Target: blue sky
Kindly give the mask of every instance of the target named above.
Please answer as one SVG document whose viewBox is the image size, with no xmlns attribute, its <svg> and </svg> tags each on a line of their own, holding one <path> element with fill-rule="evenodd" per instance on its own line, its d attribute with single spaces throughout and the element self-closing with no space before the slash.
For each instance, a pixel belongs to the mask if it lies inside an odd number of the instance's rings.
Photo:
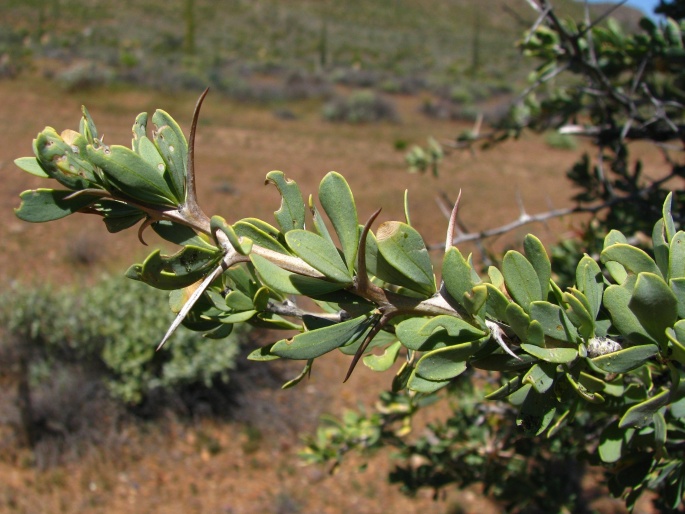
<svg viewBox="0 0 685 514">
<path fill-rule="evenodd" d="M 655 7 L 659 4 L 659 0 L 627 0 L 626 4 L 636 8 L 640 9 L 646 13 L 652 15 Z M 605 2 L 608 0 L 590 0 L 591 3 Z"/>
</svg>

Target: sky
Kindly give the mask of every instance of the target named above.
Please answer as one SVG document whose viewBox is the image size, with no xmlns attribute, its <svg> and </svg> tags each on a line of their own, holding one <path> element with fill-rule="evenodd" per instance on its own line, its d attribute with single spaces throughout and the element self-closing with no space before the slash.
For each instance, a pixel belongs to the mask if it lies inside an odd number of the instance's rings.
<svg viewBox="0 0 685 514">
<path fill-rule="evenodd" d="M 652 15 L 655 7 L 659 4 L 659 0 L 628 0 L 625 4 L 639 9 L 640 9 L 647 14 Z M 588 0 L 592 3 L 602 2 L 606 3 L 607 0 Z"/>
</svg>

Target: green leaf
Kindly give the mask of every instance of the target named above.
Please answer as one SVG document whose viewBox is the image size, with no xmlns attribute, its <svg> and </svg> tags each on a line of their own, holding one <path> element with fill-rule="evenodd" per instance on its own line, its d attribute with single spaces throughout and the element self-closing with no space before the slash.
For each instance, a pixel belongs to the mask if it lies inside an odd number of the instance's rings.
<svg viewBox="0 0 685 514">
<path fill-rule="evenodd" d="M 609 373 L 624 373 L 640 367 L 652 357 L 658 353 L 658 348 L 656 345 L 649 344 L 645 345 L 635 346 L 590 359 L 594 366 L 603 371 Z"/>
<path fill-rule="evenodd" d="M 103 171 L 110 183 L 114 184 L 122 193 L 131 198 L 147 203 L 158 205 L 177 206 L 180 202 L 173 194 L 160 171 L 149 164 L 139 155 L 126 147 L 118 145 L 96 149 L 89 145 L 87 149 L 87 154 L 90 160 Z"/>
<path fill-rule="evenodd" d="M 282 254 L 288 255 L 292 254 L 278 240 L 279 231 L 263 221 L 252 218 L 248 218 L 239 221 L 233 224 L 233 229 L 238 236 L 250 239 L 255 244 L 262 247 Z"/>
<path fill-rule="evenodd" d="M 15 214 L 19 219 L 29 222 L 46 222 L 56 220 L 65 217 L 78 211 L 99 200 L 99 197 L 84 195 L 80 195 L 67 199 L 74 192 L 48 189 L 27 190 L 20 194 L 21 203 L 19 207 L 15 209 Z"/>
<path fill-rule="evenodd" d="M 246 311 L 255 309 L 252 299 L 241 291 L 234 290 L 228 293 L 225 298 L 225 303 L 228 307 L 234 311 Z"/>
<path fill-rule="evenodd" d="M 24 171 L 36 176 L 43 178 L 49 178 L 49 175 L 44 171 L 39 162 L 35 157 L 22 157 L 14 160 L 15 165 Z"/>
<path fill-rule="evenodd" d="M 445 253 L 443 260 L 442 271 L 442 278 L 448 293 L 452 296 L 453 299 L 463 306 L 463 299 L 465 294 L 471 291 L 474 285 L 471 274 L 471 267 L 467 261 L 456 247 L 450 247 Z"/>
<path fill-rule="evenodd" d="M 678 302 L 673 292 L 660 276 L 644 272 L 639 274 L 628 306 L 648 333 L 657 341 L 665 343 L 667 339 L 665 334 L 666 328 L 672 327 L 678 316 Z"/>
<path fill-rule="evenodd" d="M 226 221 L 223 217 L 215 215 L 210 218 L 210 230 L 213 236 L 216 237 L 216 233 L 220 231 L 225 235 L 233 249 L 242 255 L 247 255 L 251 250 L 252 242 L 249 238 L 244 238 L 242 243 L 232 227 Z"/>
<path fill-rule="evenodd" d="M 578 381 L 569 373 L 565 373 L 566 378 L 569 383 L 579 396 L 590 403 L 599 404 L 604 402 L 604 399 L 602 395 L 595 391 L 594 392 L 589 390 L 582 384 Z M 590 377 L 587 374 L 586 377 Z"/>
<path fill-rule="evenodd" d="M 502 269 L 507 289 L 512 298 L 528 313 L 531 302 L 543 300 L 538 275 L 530 262 L 521 254 L 515 251 L 511 250 L 505 254 L 502 264 Z"/>
<path fill-rule="evenodd" d="M 673 195 L 672 192 L 669 192 L 665 200 L 663 205 L 662 212 L 664 227 L 664 232 L 666 239 L 666 241 L 670 243 L 674 237 L 676 233 L 675 225 L 671 213 L 672 199 Z"/>
<path fill-rule="evenodd" d="M 188 245 L 172 256 L 162 256 L 159 249 L 152 252 L 141 265 L 137 264 L 130 267 L 126 274 L 127 277 L 144 282 L 158 289 L 169 290 L 179 289 L 193 284 L 205 276 L 210 270 L 216 266 L 222 256 L 220 252 L 209 250 L 203 247 L 196 247 Z"/>
<path fill-rule="evenodd" d="M 669 266 L 668 275 L 670 279 L 685 278 L 685 232 L 679 230 L 671 240 L 669 255 Z"/>
<path fill-rule="evenodd" d="M 556 375 L 556 364 L 540 363 L 532 366 L 522 379 L 522 384 L 531 384 L 536 391 L 540 393 L 544 393 L 550 389 L 554 383 Z"/>
<path fill-rule="evenodd" d="M 352 277 L 349 273 L 336 247 L 329 241 L 317 234 L 305 230 L 293 229 L 285 234 L 286 241 L 291 250 L 299 257 L 314 268 L 318 270 L 328 278 L 337 282 L 348 284 L 352 283 Z"/>
<path fill-rule="evenodd" d="M 470 314 L 475 317 L 479 315 L 487 300 L 488 290 L 484 284 L 479 284 L 470 291 L 464 294 L 462 301 L 464 306 L 468 312 Z"/>
<path fill-rule="evenodd" d="M 309 208 L 312 215 L 313 224 L 315 229 L 318 234 L 335 246 L 335 244 L 330 234 L 322 216 L 314 203 L 312 194 L 310 195 L 308 201 Z"/>
<path fill-rule="evenodd" d="M 521 392 L 528 388 L 523 399 L 518 416 L 516 421 L 518 426 L 526 433 L 538 435 L 545 431 L 554 418 L 556 411 L 556 407 L 557 403 L 551 391 L 547 393 L 543 394 L 538 393 L 535 389 L 530 386 L 524 386 L 518 391 Z M 518 393 L 522 396 L 524 394 Z"/>
<path fill-rule="evenodd" d="M 655 274 L 661 277 L 661 274 L 654 260 L 646 253 L 642 250 L 632 245 L 620 243 L 616 243 L 604 249 L 600 255 L 600 259 L 603 263 L 616 262 L 623 266 L 628 272 L 636 275 L 643 272 Z"/>
<path fill-rule="evenodd" d="M 617 284 L 623 284 L 627 277 L 627 271 L 619 262 L 609 261 L 604 264 L 611 276 Z M 627 244 L 627 240 L 623 234 L 616 230 L 611 230 L 605 238 L 603 248 L 605 249 L 617 243 Z"/>
<path fill-rule="evenodd" d="M 138 154 L 151 166 L 156 169 L 161 173 L 164 174 L 166 167 L 164 160 L 155 145 L 145 136 L 141 136 L 137 143 L 138 150 L 135 152 Z"/>
<path fill-rule="evenodd" d="M 182 246 L 190 245 L 218 251 L 218 248 L 208 242 L 200 236 L 192 229 L 185 225 L 164 220 L 152 224 L 152 228 L 154 232 L 167 241 Z"/>
<path fill-rule="evenodd" d="M 452 316 L 440 315 L 428 319 L 416 317 L 404 320 L 396 326 L 396 336 L 406 348 L 418 351 L 427 351 L 445 346 L 458 345 L 462 343 L 475 341 L 485 337 L 486 333 L 476 328 L 462 319 Z"/>
<path fill-rule="evenodd" d="M 373 233 L 369 231 L 366 242 L 366 260 L 367 272 L 372 275 L 387 283 L 407 288 L 413 291 L 422 291 L 422 286 L 411 280 L 396 269 L 387 261 L 379 251 L 376 239 Z"/>
<path fill-rule="evenodd" d="M 398 340 L 387 347 L 382 355 L 366 355 L 363 359 L 363 363 L 369 368 L 374 371 L 380 371 L 378 372 L 386 371 L 393 365 L 397 358 L 402 347 L 402 345 Z"/>
<path fill-rule="evenodd" d="M 433 381 L 424 378 L 416 373 L 416 369 L 413 369 L 410 375 L 406 386 L 409 390 L 425 394 L 433 393 L 446 386 L 450 383 L 451 380 Z"/>
<path fill-rule="evenodd" d="M 547 298 L 547 293 L 549 289 L 551 277 L 551 263 L 544 246 L 538 238 L 529 233 L 524 239 L 523 245 L 526 258 L 532 265 L 537 275 L 543 300 Z"/>
<path fill-rule="evenodd" d="M 349 186 L 343 176 L 335 172 L 329 172 L 322 180 L 319 187 L 319 201 L 331 222 L 340 242 L 349 272 L 353 272 L 355 265 L 359 242 L 359 224 L 356 206 Z"/>
<path fill-rule="evenodd" d="M 682 319 L 685 318 L 685 277 L 669 280 L 669 284 L 677 300 L 677 307 L 678 317 Z"/>
<path fill-rule="evenodd" d="M 139 221 L 147 217 L 146 213 L 128 205 L 118 201 L 105 199 L 92 204 L 90 208 L 102 216 L 107 229 L 111 233 L 115 233 L 126 229 L 134 225 Z"/>
<path fill-rule="evenodd" d="M 132 132 L 133 136 L 132 141 L 132 148 L 134 152 L 139 153 L 139 145 L 140 141 L 143 137 L 147 137 L 147 128 L 148 114 L 145 112 L 141 112 L 136 118 L 132 127 Z M 90 139 L 88 142 L 91 144 L 94 142 Z"/>
<path fill-rule="evenodd" d="M 315 296 L 328 293 L 345 287 L 345 284 L 330 282 L 321 279 L 300 275 L 286 271 L 265 258 L 255 254 L 251 254 L 250 259 L 258 272 L 264 284 L 277 293 L 302 295 L 309 296 Z"/>
<path fill-rule="evenodd" d="M 619 422 L 619 428 L 644 428 L 652 423 L 654 415 L 663 407 L 668 404 L 670 397 L 670 391 L 666 390 L 662 390 L 657 394 L 649 399 L 629 408 Z"/>
<path fill-rule="evenodd" d="M 169 114 L 162 110 L 156 110 L 152 117 L 152 121 L 156 128 L 153 132 L 153 139 L 166 165 L 166 170 L 165 177 L 168 177 L 168 181 L 174 196 L 180 203 L 184 203 L 186 193 L 185 188 L 186 184 L 188 152 L 188 144 L 183 132 L 177 123 Z"/>
<path fill-rule="evenodd" d="M 264 362 L 276 360 L 280 359 L 280 357 L 271 353 L 271 350 L 274 345 L 270 344 L 252 351 L 247 357 L 247 360 Z"/>
<path fill-rule="evenodd" d="M 436 292 L 435 278 L 433 274 L 433 270 L 429 255 L 423 240 L 417 231 L 408 225 L 401 222 L 392 221 L 383 223 L 379 228 L 376 234 L 378 249 L 387 262 L 396 270 L 420 286 L 419 292 L 429 297 Z"/>
<path fill-rule="evenodd" d="M 80 121 L 80 125 L 79 129 L 80 133 L 84 136 L 89 144 L 93 144 L 94 141 L 99 137 L 98 132 L 93 120 L 85 106 L 82 105 L 81 108 L 82 113 L 82 117 Z"/>
<path fill-rule="evenodd" d="M 43 171 L 66 187 L 73 190 L 82 190 L 90 187 L 97 182 L 93 166 L 85 154 L 85 146 L 86 142 L 82 135 L 74 131 L 66 130 L 60 136 L 53 128 L 47 127 L 33 140 L 33 150 Z"/>
<path fill-rule="evenodd" d="M 313 359 L 309 359 L 301 372 L 295 377 L 282 385 L 281 389 L 285 390 L 293 387 L 298 384 L 306 377 L 310 374 L 313 362 Z"/>
<path fill-rule="evenodd" d="M 426 353 L 420 358 L 416 365 L 416 373 L 423 378 L 433 381 L 449 380 L 457 376 L 466 370 L 466 360 L 478 349 L 479 345 L 474 341 L 437 349 Z"/>
<path fill-rule="evenodd" d="M 521 376 L 515 376 L 514 378 L 508 381 L 500 387 L 494 391 L 485 395 L 484 399 L 493 400 L 501 400 L 521 389 L 522 386 L 521 381 Z M 530 384 L 526 384 L 525 387 L 530 388 Z"/>
<path fill-rule="evenodd" d="M 541 347 L 533 344 L 521 343 L 521 349 L 533 356 L 550 363 L 569 363 L 574 361 L 578 356 L 578 349 L 557 344 L 548 343 L 546 347 Z"/>
<path fill-rule="evenodd" d="M 580 261 L 576 270 L 576 283 L 577 287 L 585 296 L 591 307 L 590 313 L 593 319 L 596 319 L 601 308 L 604 285 L 602 273 L 600 268 L 596 261 L 586 254 Z"/>
<path fill-rule="evenodd" d="M 501 353 L 499 354 L 493 354 L 480 358 L 471 360 L 470 363 L 474 368 L 490 371 L 518 371 L 529 368 L 531 364 L 539 360 L 535 357 L 524 353 L 519 355 L 519 359 L 515 359 L 507 354 Z"/>
<path fill-rule="evenodd" d="M 665 237 L 663 224 L 663 220 L 659 219 L 654 225 L 652 233 L 652 250 L 654 254 L 657 265 L 663 277 L 669 277 L 669 251 L 670 253 L 669 245 Z"/>
<path fill-rule="evenodd" d="M 303 229 L 305 224 L 305 204 L 299 187 L 295 181 L 286 178 L 283 172 L 279 171 L 271 171 L 266 176 L 266 183 L 271 182 L 278 188 L 282 198 L 281 207 L 274 214 L 282 232 L 286 233 L 291 230 L 296 229 Z"/>
<path fill-rule="evenodd" d="M 625 430 L 618 427 L 618 422 L 613 422 L 603 430 L 600 436 L 600 441 L 598 449 L 601 460 L 606 463 L 612 463 L 619 462 L 623 457 L 633 430 Z"/>
<path fill-rule="evenodd" d="M 558 340 L 567 342 L 577 344 L 578 340 L 578 334 L 576 329 L 559 306 L 543 301 L 537 301 L 530 304 L 530 315 L 533 320 L 537 320 L 541 325 L 545 335 Z"/>
<path fill-rule="evenodd" d="M 521 306 L 516 303 L 509 303 L 505 311 L 507 321 L 511 328 L 522 341 L 526 341 L 528 338 L 528 330 L 530 323 L 530 317 L 526 313 Z"/>
<path fill-rule="evenodd" d="M 487 296 L 486 307 L 488 315 L 493 318 L 502 321 L 506 321 L 506 309 L 510 303 L 506 296 L 502 293 L 500 289 L 496 287 L 492 284 L 486 283 L 485 286 L 487 289 Z"/>
<path fill-rule="evenodd" d="M 275 343 L 271 349 L 271 353 L 280 357 L 297 360 L 312 359 L 318 357 L 339 347 L 350 343 L 364 336 L 372 319 L 367 316 L 362 316 L 354 319 L 299 334 L 290 339 L 284 339 Z"/>
<path fill-rule="evenodd" d="M 594 334 L 594 318 L 589 312 L 592 308 L 584 294 L 576 289 L 569 287 L 569 292 L 562 295 L 565 302 L 569 307 L 565 312 L 569 319 L 578 330 L 581 336 L 586 340 L 591 338 Z"/>
<path fill-rule="evenodd" d="M 611 315 L 612 323 L 625 338 L 634 343 L 643 344 L 657 344 L 657 341 L 649 334 L 629 307 L 632 295 L 631 289 L 625 286 L 627 283 L 622 286 L 612 285 L 607 288 L 604 293 L 604 305 Z"/>
<path fill-rule="evenodd" d="M 219 326 L 219 327 L 204 334 L 203 335 L 204 338 L 216 340 L 224 339 L 231 335 L 233 330 L 234 326 L 233 324 L 223 324 Z"/>
</svg>

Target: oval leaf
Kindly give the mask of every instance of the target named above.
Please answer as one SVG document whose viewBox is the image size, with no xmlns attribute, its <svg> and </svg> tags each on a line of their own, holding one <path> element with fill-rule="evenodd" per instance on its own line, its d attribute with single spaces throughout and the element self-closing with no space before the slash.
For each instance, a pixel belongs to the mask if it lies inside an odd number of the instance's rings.
<svg viewBox="0 0 685 514">
<path fill-rule="evenodd" d="M 530 262 L 521 253 L 511 250 L 505 254 L 502 265 L 502 270 L 508 292 L 517 303 L 528 313 L 531 302 L 543 300 L 543 298 L 537 273 Z"/>
<path fill-rule="evenodd" d="M 376 234 L 378 249 L 387 262 L 396 270 L 421 287 L 419 292 L 429 296 L 436 292 L 435 278 L 429 255 L 423 240 L 417 231 L 405 223 L 393 221 L 383 223 L 379 228 Z"/>
<path fill-rule="evenodd" d="M 293 229 L 285 234 L 286 241 L 291 250 L 300 258 L 323 274 L 328 278 L 337 282 L 348 284 L 352 282 L 352 277 L 349 273 L 336 247 L 329 241 L 317 234 L 305 230 Z"/>
<path fill-rule="evenodd" d="M 656 340 L 665 343 L 667 339 L 665 332 L 667 328 L 671 328 L 678 318 L 678 302 L 675 295 L 671 289 L 660 276 L 650 273 L 640 273 L 638 277 L 628 306 L 648 333 Z"/>
<path fill-rule="evenodd" d="M 359 242 L 359 224 L 356 206 L 352 193 L 346 180 L 338 172 L 329 172 L 322 180 L 319 187 L 319 201 L 331 222 L 340 242 L 349 272 L 353 272 L 355 265 Z"/>
<path fill-rule="evenodd" d="M 339 347 L 350 343 L 362 337 L 368 328 L 371 318 L 364 316 L 300 334 L 288 340 L 284 339 L 276 342 L 270 350 L 271 354 L 284 358 L 299 360 L 316 358 Z"/>
<path fill-rule="evenodd" d="M 592 363 L 599 369 L 608 373 L 625 373 L 641 366 L 649 359 L 658 353 L 658 347 L 655 345 L 648 344 L 628 348 L 604 355 L 591 359 Z"/>
<path fill-rule="evenodd" d="M 80 210 L 98 201 L 100 197 L 96 197 L 85 195 L 80 195 L 67 199 L 74 192 L 48 189 L 27 190 L 20 194 L 21 203 L 19 207 L 15 209 L 15 214 L 19 219 L 29 222 L 46 222 L 60 219 Z"/>
</svg>

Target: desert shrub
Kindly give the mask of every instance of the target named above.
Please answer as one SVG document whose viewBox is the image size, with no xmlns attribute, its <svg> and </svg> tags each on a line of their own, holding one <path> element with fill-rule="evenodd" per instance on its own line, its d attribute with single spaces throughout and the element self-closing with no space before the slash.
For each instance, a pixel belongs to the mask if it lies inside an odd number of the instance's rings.
<svg viewBox="0 0 685 514">
<path fill-rule="evenodd" d="M 577 141 L 572 135 L 560 133 L 556 131 L 550 131 L 545 136 L 545 143 L 550 147 L 555 149 L 568 150 L 575 150 L 577 147 Z"/>
<path fill-rule="evenodd" d="M 365 123 L 381 121 L 398 121 L 399 117 L 394 104 L 389 100 L 371 91 L 358 91 L 345 98 L 341 97 L 336 98 L 326 104 L 323 110 L 323 117 L 328 121 L 334 122 Z"/>
<path fill-rule="evenodd" d="M 115 72 L 94 62 L 79 62 L 58 73 L 55 78 L 62 88 L 69 92 L 75 92 L 84 90 L 109 84 L 115 79 Z"/>
<path fill-rule="evenodd" d="M 206 339 L 187 329 L 180 329 L 179 345 L 155 353 L 155 343 L 170 321 L 170 317 L 158 317 L 157 310 L 168 309 L 168 297 L 163 293 L 150 297 L 140 283 L 112 278 L 107 278 L 92 287 L 82 289 L 46 287 L 28 288 L 16 283 L 4 289 L 0 296 L 0 321 L 5 331 L 5 341 L 12 340 L 14 345 L 26 345 L 31 348 L 33 364 L 31 372 L 39 377 L 46 364 L 50 368 L 65 362 L 88 362 L 101 368 L 109 388 L 116 398 L 128 404 L 141 404 L 153 391 L 173 393 L 197 384 L 210 388 L 214 382 L 226 382 L 235 365 L 241 334 L 239 330 L 227 340 Z"/>
</svg>

